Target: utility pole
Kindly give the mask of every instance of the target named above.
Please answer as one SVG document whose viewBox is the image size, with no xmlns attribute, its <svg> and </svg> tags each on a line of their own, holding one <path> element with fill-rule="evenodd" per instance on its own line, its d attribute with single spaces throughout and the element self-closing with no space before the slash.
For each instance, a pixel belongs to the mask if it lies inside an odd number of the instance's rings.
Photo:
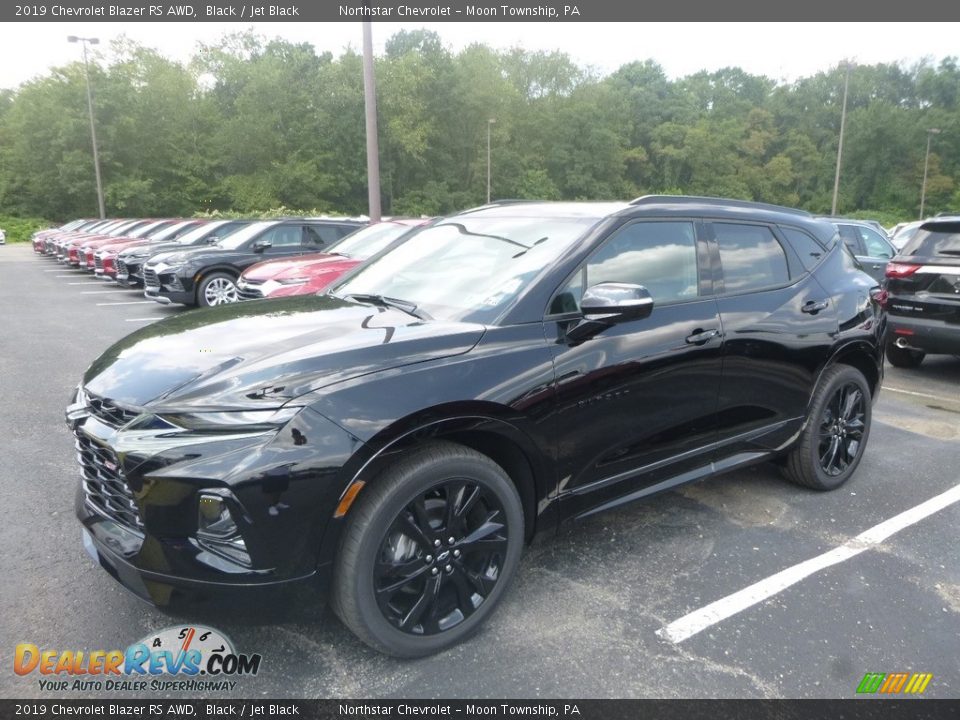
<svg viewBox="0 0 960 720">
<path fill-rule="evenodd" d="M 837 212 L 839 185 L 843 145 L 847 104 L 849 81 L 851 65 L 850 61 L 845 61 L 846 67 L 846 73 L 844 87 L 840 131 L 833 194 L 831 215 L 835 216 Z"/>
<path fill-rule="evenodd" d="M 92 145 L 99 213 L 101 220 L 106 217 L 97 142 L 95 126 L 92 95 L 88 67 L 87 44 L 95 45 L 99 43 L 99 39 L 94 37 L 88 38 L 73 36 L 68 36 L 68 42 L 74 43 L 78 42 L 82 43 L 84 69 Z"/>
<path fill-rule="evenodd" d="M 927 132 L 927 139 L 922 186 L 919 219 L 922 220 L 924 216 L 925 197 L 928 173 L 929 158 L 930 154 L 932 136 L 941 132 L 941 130 L 937 128 L 930 128 Z"/>
<path fill-rule="evenodd" d="M 370 21 L 363 21 L 363 71 L 366 129 L 366 138 L 369 216 L 371 222 L 379 222 L 381 218 L 380 179 L 377 119 L 375 77 L 372 44 L 372 30 Z"/>
<path fill-rule="evenodd" d="M 488 119 L 487 132 L 487 177 L 486 198 L 488 205 L 491 200 L 491 130 L 492 126 L 496 121 L 495 117 Z"/>
</svg>

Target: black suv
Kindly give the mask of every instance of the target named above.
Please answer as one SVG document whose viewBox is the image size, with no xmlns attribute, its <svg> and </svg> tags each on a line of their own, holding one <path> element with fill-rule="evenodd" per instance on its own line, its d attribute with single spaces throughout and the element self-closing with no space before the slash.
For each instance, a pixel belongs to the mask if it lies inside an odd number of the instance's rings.
<svg viewBox="0 0 960 720">
<path fill-rule="evenodd" d="M 465 638 L 491 613 L 511 580 L 525 542 L 566 522 L 762 460 L 780 463 L 788 479 L 819 490 L 835 489 L 851 477 L 863 456 L 882 372 L 883 314 L 872 298 L 873 280 L 856 268 L 830 223 L 786 208 L 704 198 L 648 197 L 629 203 L 509 203 L 489 205 L 436 221 L 349 272 L 329 293 L 222 306 L 167 318 L 118 341 L 87 369 L 66 418 L 76 438 L 83 479 L 75 502 L 86 544 L 96 561 L 133 592 L 160 605 L 226 591 L 233 595 L 271 587 L 328 588 L 336 614 L 366 643 L 393 655 L 419 657 Z"/>
<path fill-rule="evenodd" d="M 283 219 L 257 222 L 237 230 L 214 245 L 163 253 L 151 257 L 143 266 L 144 293 L 146 297 L 164 303 L 174 302 L 188 305 L 211 306 L 233 303 L 239 300 L 236 285 L 237 278 L 247 267 L 267 259 L 318 252 L 366 224 L 362 221 L 346 219 Z"/>
<path fill-rule="evenodd" d="M 117 271 L 116 280 L 118 284 L 131 287 L 143 284 L 143 265 L 151 257 L 161 253 L 207 245 L 224 238 L 242 227 L 252 224 L 254 220 L 218 220 L 204 223 L 190 229 L 182 235 L 171 241 L 150 242 L 124 248 L 118 254 L 116 264 Z"/>
<path fill-rule="evenodd" d="M 899 367 L 917 367 L 927 354 L 960 354 L 960 218 L 925 221 L 897 258 L 887 266 L 884 291 L 886 308 L 889 315 L 889 333 L 885 356 L 892 364 Z"/>
</svg>

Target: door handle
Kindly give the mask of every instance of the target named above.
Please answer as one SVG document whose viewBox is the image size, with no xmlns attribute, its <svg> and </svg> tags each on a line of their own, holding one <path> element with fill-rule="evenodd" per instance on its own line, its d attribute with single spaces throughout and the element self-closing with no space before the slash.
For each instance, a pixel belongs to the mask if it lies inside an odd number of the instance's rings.
<svg viewBox="0 0 960 720">
<path fill-rule="evenodd" d="M 719 330 L 715 329 L 705 330 L 701 329 L 697 329 L 690 335 L 685 338 L 685 343 L 693 345 L 703 345 L 720 335 Z"/>
<path fill-rule="evenodd" d="M 802 312 L 810 314 L 816 314 L 821 311 L 826 309 L 829 305 L 829 300 L 816 301 L 812 300 L 805 302 L 801 309 Z"/>
</svg>

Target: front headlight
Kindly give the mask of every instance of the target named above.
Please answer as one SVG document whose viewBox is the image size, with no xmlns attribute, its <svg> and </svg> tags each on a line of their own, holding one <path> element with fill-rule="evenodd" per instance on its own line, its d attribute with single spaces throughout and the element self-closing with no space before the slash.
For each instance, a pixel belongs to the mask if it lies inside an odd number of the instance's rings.
<svg viewBox="0 0 960 720">
<path fill-rule="evenodd" d="M 183 263 L 168 264 L 163 262 L 159 262 L 151 268 L 158 274 L 168 273 L 171 272 L 178 273 L 187 266 Z"/>
<path fill-rule="evenodd" d="M 287 406 L 287 407 L 264 410 L 251 410 L 216 412 L 174 413 L 158 413 L 158 416 L 167 422 L 187 430 L 214 432 L 265 431 L 279 428 L 294 417 L 302 408 L 298 406 Z"/>
</svg>

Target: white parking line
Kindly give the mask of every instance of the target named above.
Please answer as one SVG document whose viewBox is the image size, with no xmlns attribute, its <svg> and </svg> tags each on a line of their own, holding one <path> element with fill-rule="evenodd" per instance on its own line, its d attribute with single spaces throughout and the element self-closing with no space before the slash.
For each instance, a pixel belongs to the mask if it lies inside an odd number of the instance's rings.
<svg viewBox="0 0 960 720">
<path fill-rule="evenodd" d="M 955 503 L 960 501 L 960 484 L 861 533 L 841 546 L 784 570 L 686 615 L 656 631 L 658 636 L 673 643 L 679 643 L 711 626 L 771 597 L 814 573 L 853 557 L 883 541 L 903 529 Z"/>
<path fill-rule="evenodd" d="M 146 304 L 153 304 L 153 301 L 145 300 L 143 301 L 129 301 L 119 302 L 101 303 L 97 303 L 97 306 L 114 306 L 123 305 Z"/>
<path fill-rule="evenodd" d="M 116 294 L 119 290 L 123 290 L 120 288 L 110 290 L 88 291 L 81 291 L 80 294 Z"/>
<path fill-rule="evenodd" d="M 916 396 L 928 398 L 936 400 L 940 400 L 943 398 L 930 394 L 896 388 L 887 386 L 883 386 L 883 390 L 888 390 L 894 392 Z"/>
<path fill-rule="evenodd" d="M 76 282 L 72 282 L 66 284 L 68 285 L 84 285 L 97 284 L 101 284 L 100 281 L 92 279 L 84 281 Z"/>
<path fill-rule="evenodd" d="M 70 279 L 70 278 L 74 279 L 80 276 L 78 272 L 73 274 L 67 275 L 58 275 L 54 276 L 54 278 L 61 279 Z"/>
</svg>

